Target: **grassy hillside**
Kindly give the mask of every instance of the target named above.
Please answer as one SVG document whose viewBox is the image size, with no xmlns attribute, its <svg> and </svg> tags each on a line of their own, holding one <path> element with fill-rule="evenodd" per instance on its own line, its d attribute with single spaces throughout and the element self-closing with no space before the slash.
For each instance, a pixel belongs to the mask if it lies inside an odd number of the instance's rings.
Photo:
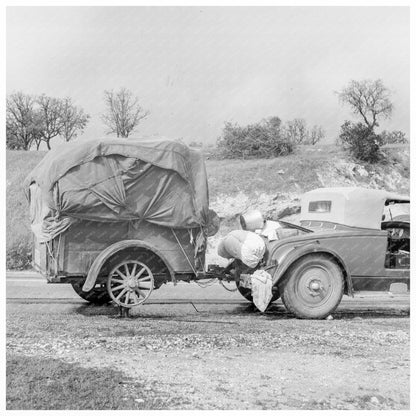
<svg viewBox="0 0 416 416">
<path fill-rule="evenodd" d="M 6 186 L 6 246 L 7 250 L 6 257 L 7 268 L 26 268 L 30 266 L 31 246 L 31 237 L 29 224 L 29 210 L 28 203 L 24 195 L 22 184 L 27 175 L 43 157 L 46 152 L 26 151 L 7 151 L 6 157 L 7 161 Z"/>
<path fill-rule="evenodd" d="M 211 207 L 222 217 L 222 226 L 217 238 L 211 239 L 209 246 L 211 252 L 214 252 L 218 238 L 237 226 L 236 215 L 249 209 L 260 209 L 266 217 L 275 218 L 286 208 L 297 205 L 301 194 L 314 188 L 328 186 L 360 186 L 385 189 L 405 194 L 409 192 L 409 152 L 406 146 L 386 149 L 388 164 L 368 165 L 354 163 L 345 152 L 334 146 L 323 145 L 321 146 L 302 146 L 292 155 L 273 159 L 253 160 L 215 160 L 209 159 L 206 163 L 209 181 Z M 39 162 L 45 153 L 41 152 L 7 151 L 7 268 L 27 268 L 30 262 L 31 240 L 29 221 L 28 205 L 23 193 L 22 182 L 31 169 Z"/>
</svg>

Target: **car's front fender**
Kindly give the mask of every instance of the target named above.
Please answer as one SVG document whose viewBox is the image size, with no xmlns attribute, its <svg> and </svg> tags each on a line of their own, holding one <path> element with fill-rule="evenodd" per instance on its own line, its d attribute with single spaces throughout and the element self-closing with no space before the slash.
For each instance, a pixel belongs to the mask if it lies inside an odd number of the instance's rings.
<svg viewBox="0 0 416 416">
<path fill-rule="evenodd" d="M 336 261 L 343 271 L 346 284 L 347 294 L 351 296 L 353 293 L 353 287 L 350 272 L 348 266 L 339 254 L 327 247 L 322 245 L 319 239 L 309 241 L 299 241 L 295 242 L 291 241 L 286 244 L 279 245 L 271 254 L 269 258 L 271 262 L 275 262 L 276 266 L 272 276 L 274 286 L 283 281 L 286 272 L 291 265 L 302 257 L 315 253 L 321 253 L 326 254 Z"/>
</svg>

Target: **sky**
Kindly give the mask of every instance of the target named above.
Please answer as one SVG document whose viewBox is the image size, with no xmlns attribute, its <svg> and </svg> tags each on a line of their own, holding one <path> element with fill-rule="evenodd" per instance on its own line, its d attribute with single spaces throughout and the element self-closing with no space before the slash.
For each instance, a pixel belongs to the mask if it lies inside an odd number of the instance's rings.
<svg viewBox="0 0 416 416">
<path fill-rule="evenodd" d="M 139 97 L 141 105 L 151 113 L 139 126 L 134 136 L 162 136 L 174 139 L 181 138 L 188 143 L 192 141 L 214 143 L 221 134 L 225 122 L 229 121 L 244 125 L 257 122 L 267 117 L 278 116 L 284 121 L 299 118 L 305 119 L 309 127 L 320 125 L 325 129 L 328 142 L 334 141 L 344 120 L 358 120 L 347 107 L 341 105 L 335 92 L 346 86 L 350 80 L 381 79 L 392 92 L 394 110 L 391 119 L 380 122 L 380 129 L 410 131 L 409 8 L 391 7 L 8 7 L 6 14 L 6 89 L 8 94 L 17 91 L 61 97 L 69 96 L 92 117 L 82 137 L 104 137 L 107 131 L 100 117 L 104 110 L 104 91 L 126 87 Z"/>
</svg>

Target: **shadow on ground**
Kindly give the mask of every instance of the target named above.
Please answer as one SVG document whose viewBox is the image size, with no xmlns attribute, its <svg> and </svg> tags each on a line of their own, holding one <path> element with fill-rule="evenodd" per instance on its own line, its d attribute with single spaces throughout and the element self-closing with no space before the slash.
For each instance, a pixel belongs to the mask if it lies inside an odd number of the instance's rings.
<svg viewBox="0 0 416 416">
<path fill-rule="evenodd" d="M 145 318 L 149 320 L 178 320 L 183 321 L 187 320 L 195 322 L 197 317 L 204 317 L 208 316 L 212 318 L 218 317 L 219 323 L 224 323 L 223 319 L 229 316 L 234 316 L 263 318 L 267 320 L 282 319 L 297 319 L 294 315 L 287 312 L 285 308 L 281 302 L 271 304 L 263 314 L 254 305 L 249 303 L 233 304 L 226 304 L 196 303 L 188 302 L 190 303 L 149 304 L 133 308 L 129 311 L 128 316 L 123 316 L 120 308 L 112 304 L 102 305 L 99 306 L 86 303 L 73 309 L 76 313 L 85 316 L 99 316 L 103 315 L 115 319 L 130 319 L 132 320 Z M 362 319 L 408 317 L 410 314 L 410 306 L 398 306 L 393 308 L 390 306 L 377 306 L 373 308 L 357 307 L 357 305 L 352 304 L 347 307 L 341 307 L 331 315 L 329 319 L 353 319 L 357 318 Z"/>
</svg>

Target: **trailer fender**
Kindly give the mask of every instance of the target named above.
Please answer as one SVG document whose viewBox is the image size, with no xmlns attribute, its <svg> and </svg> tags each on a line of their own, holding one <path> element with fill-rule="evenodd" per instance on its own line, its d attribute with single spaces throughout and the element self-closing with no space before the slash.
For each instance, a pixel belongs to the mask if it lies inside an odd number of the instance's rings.
<svg viewBox="0 0 416 416">
<path fill-rule="evenodd" d="M 346 293 L 351 296 L 353 295 L 353 286 L 350 272 L 348 267 L 339 255 L 334 251 L 326 247 L 321 247 L 319 240 L 317 240 L 308 244 L 300 246 L 286 246 L 280 247 L 274 252 L 272 254 L 271 258 L 276 261 L 278 265 L 273 274 L 273 285 L 277 284 L 284 278 L 285 273 L 292 264 L 303 256 L 314 253 L 319 253 L 326 254 L 335 259 L 343 271 L 346 284 Z"/>
<path fill-rule="evenodd" d="M 169 271 L 172 279 L 174 275 L 173 270 L 164 255 L 155 247 L 141 240 L 124 240 L 113 244 L 108 247 L 101 252 L 96 258 L 90 268 L 85 282 L 82 289 L 85 292 L 91 291 L 96 282 L 99 273 L 101 269 L 105 263 L 111 256 L 120 251 L 129 248 L 143 248 L 151 251 L 157 255 L 165 264 Z"/>
</svg>

